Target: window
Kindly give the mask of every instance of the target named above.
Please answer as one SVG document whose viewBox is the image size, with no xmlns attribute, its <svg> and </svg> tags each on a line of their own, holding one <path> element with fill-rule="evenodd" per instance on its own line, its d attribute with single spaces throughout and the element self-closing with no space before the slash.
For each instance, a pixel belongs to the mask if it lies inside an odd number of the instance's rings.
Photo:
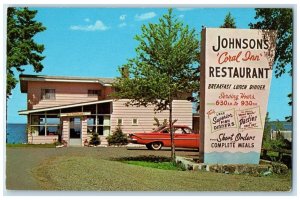
<svg viewBox="0 0 300 200">
<path fill-rule="evenodd" d="M 41 136 L 45 136 L 45 126 L 39 126 L 38 128 L 39 134 L 37 135 Z"/>
<path fill-rule="evenodd" d="M 47 115 L 47 125 L 59 125 L 60 123 L 60 118 L 56 115 Z"/>
<path fill-rule="evenodd" d="M 132 125 L 137 126 L 138 124 L 138 119 L 137 118 L 133 118 L 132 121 Z"/>
<path fill-rule="evenodd" d="M 104 135 L 103 132 L 103 126 L 97 126 L 97 133 L 100 135 Z"/>
<path fill-rule="evenodd" d="M 87 121 L 87 125 L 90 126 L 95 126 L 96 124 L 96 116 L 88 116 Z"/>
<path fill-rule="evenodd" d="M 97 124 L 100 125 L 104 125 L 104 116 L 98 116 L 98 120 Z"/>
<path fill-rule="evenodd" d="M 59 126 L 47 126 L 46 129 L 47 127 L 46 132 L 47 130 L 47 135 L 58 135 L 59 131 Z"/>
<path fill-rule="evenodd" d="M 183 129 L 181 128 L 174 128 L 174 134 L 184 134 Z"/>
<path fill-rule="evenodd" d="M 87 121 L 87 134 L 90 135 L 94 132 L 96 132 L 100 135 L 103 135 L 105 131 L 109 133 L 110 129 L 110 115 L 106 115 L 100 114 L 98 115 L 92 115 L 88 116 Z"/>
<path fill-rule="evenodd" d="M 93 116 L 88 116 L 87 121 L 87 134 L 90 135 L 91 135 L 91 134 L 96 132 L 96 116 L 95 116 L 91 115 Z"/>
<path fill-rule="evenodd" d="M 88 95 L 89 97 L 100 96 L 101 95 L 101 91 L 99 90 L 88 90 Z"/>
<path fill-rule="evenodd" d="M 41 95 L 42 99 L 55 99 L 55 89 L 43 89 L 41 90 L 42 94 Z"/>
<path fill-rule="evenodd" d="M 183 128 L 183 130 L 185 134 L 190 134 L 194 132 L 189 128 Z"/>
<path fill-rule="evenodd" d="M 87 134 L 89 135 L 93 135 L 91 134 L 96 132 L 96 126 L 87 126 Z"/>
<path fill-rule="evenodd" d="M 119 118 L 117 120 L 117 124 L 119 125 L 123 125 L 123 119 Z"/>
<path fill-rule="evenodd" d="M 31 120 L 30 126 L 34 129 L 34 134 L 36 134 L 40 136 L 45 136 L 58 135 L 60 132 L 60 119 L 58 115 L 59 114 L 36 114 L 38 115 L 34 114 L 30 116 Z"/>
</svg>

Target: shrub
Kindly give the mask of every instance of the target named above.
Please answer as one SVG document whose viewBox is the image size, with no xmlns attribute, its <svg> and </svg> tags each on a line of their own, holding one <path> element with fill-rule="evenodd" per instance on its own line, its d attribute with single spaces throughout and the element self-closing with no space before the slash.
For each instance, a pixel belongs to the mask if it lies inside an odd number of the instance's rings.
<svg viewBox="0 0 300 200">
<path fill-rule="evenodd" d="M 59 142 L 59 140 L 55 139 L 54 139 L 53 142 L 54 145 L 57 146 L 61 145 L 63 143 Z"/>
<path fill-rule="evenodd" d="M 99 136 L 98 133 L 94 132 L 93 134 L 92 132 L 92 136 L 89 142 L 90 145 L 96 145 L 96 146 L 100 144 L 100 140 L 98 136 Z"/>
<path fill-rule="evenodd" d="M 109 145 L 124 145 L 128 144 L 128 142 L 126 134 L 124 134 L 120 125 L 119 124 L 116 128 L 116 129 L 113 133 L 113 134 L 107 137 L 107 142 L 108 140 Z"/>
</svg>

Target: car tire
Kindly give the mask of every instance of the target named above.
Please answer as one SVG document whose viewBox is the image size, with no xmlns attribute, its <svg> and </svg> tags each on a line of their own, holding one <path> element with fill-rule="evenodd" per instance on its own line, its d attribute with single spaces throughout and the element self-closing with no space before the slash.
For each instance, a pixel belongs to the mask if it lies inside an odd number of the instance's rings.
<svg viewBox="0 0 300 200">
<path fill-rule="evenodd" d="M 162 147 L 163 146 L 161 142 L 155 142 L 151 143 L 151 148 L 154 150 L 160 150 Z"/>
<path fill-rule="evenodd" d="M 147 149 L 152 150 L 153 150 L 151 146 L 151 144 L 146 144 Z"/>
</svg>

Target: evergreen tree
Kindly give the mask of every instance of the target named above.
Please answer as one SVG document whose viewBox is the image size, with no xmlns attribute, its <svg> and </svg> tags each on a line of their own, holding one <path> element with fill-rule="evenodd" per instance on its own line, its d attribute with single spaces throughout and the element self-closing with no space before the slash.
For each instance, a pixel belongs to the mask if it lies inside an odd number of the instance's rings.
<svg viewBox="0 0 300 200">
<path fill-rule="evenodd" d="M 7 79 L 7 93 L 6 97 L 8 98 L 18 82 L 14 75 L 14 69 L 18 72 L 23 72 L 24 70 L 21 66 L 32 65 L 35 72 L 39 72 L 44 68 L 41 62 L 45 57 L 41 55 L 44 49 L 44 45 L 36 43 L 33 38 L 36 34 L 47 29 L 41 23 L 34 20 L 37 13 L 37 10 L 30 10 L 27 8 L 19 8 L 9 7 L 7 11 L 7 61 L 6 65 Z"/>
<path fill-rule="evenodd" d="M 220 26 L 220 28 L 236 28 L 235 21 L 230 12 L 225 16 L 225 17 L 223 25 Z"/>
<path fill-rule="evenodd" d="M 108 140 L 109 145 L 115 144 L 116 145 L 124 145 L 128 143 L 128 142 L 126 134 L 123 133 L 122 129 L 120 124 L 118 124 L 118 127 L 117 125 L 116 129 L 113 133 L 113 134 L 107 137 L 107 142 Z"/>
<path fill-rule="evenodd" d="M 136 57 L 129 60 L 127 64 L 119 72 L 124 75 L 117 79 L 114 85 L 116 89 L 115 98 L 125 98 L 132 99 L 126 105 L 145 106 L 154 105 L 156 111 L 169 110 L 169 124 L 171 132 L 170 134 L 172 146 L 171 155 L 172 159 L 175 159 L 174 135 L 172 125 L 172 121 L 173 100 L 180 97 L 183 94 L 191 94 L 199 89 L 199 72 L 198 68 L 199 64 L 198 60 L 199 54 L 199 43 L 195 29 L 191 30 L 174 16 L 170 8 L 167 13 L 163 17 L 159 19 L 159 23 L 155 24 L 143 25 L 141 34 L 134 38 L 140 43 L 136 49 Z"/>
<path fill-rule="evenodd" d="M 271 130 L 271 125 L 270 123 L 269 112 L 267 112 L 265 120 L 265 123 L 262 142 L 262 147 L 267 148 L 269 147 L 266 145 L 270 142 L 271 136 L 270 138 Z"/>
<path fill-rule="evenodd" d="M 100 145 L 100 141 L 99 134 L 95 132 L 94 133 L 93 131 L 92 136 L 89 142 L 90 145 L 97 145 L 95 146 Z"/>
</svg>

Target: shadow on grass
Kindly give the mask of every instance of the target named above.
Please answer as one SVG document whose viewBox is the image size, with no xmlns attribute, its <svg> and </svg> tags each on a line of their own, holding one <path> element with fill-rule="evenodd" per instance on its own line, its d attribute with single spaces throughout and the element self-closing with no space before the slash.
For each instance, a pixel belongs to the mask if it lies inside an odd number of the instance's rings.
<svg viewBox="0 0 300 200">
<path fill-rule="evenodd" d="M 143 156 L 127 157 L 113 158 L 110 160 L 117 161 L 133 165 L 137 165 L 137 166 L 154 168 L 158 169 L 169 170 L 174 170 L 185 171 L 185 168 L 181 165 L 174 162 L 173 163 L 170 157 L 161 156 L 149 155 L 145 156 L 147 155 Z"/>
</svg>

